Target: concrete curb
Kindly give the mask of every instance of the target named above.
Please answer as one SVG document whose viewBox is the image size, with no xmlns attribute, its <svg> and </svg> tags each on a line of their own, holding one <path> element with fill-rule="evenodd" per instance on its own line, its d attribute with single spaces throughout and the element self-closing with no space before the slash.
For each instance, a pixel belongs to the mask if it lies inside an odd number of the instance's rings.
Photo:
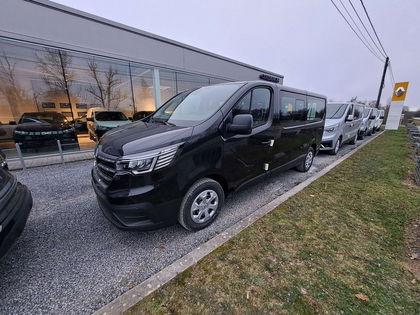
<svg viewBox="0 0 420 315">
<path fill-rule="evenodd" d="M 109 315 L 120 314 L 127 310 L 141 300 L 171 280 L 177 275 L 190 267 L 233 237 L 273 210 L 282 203 L 330 171 L 345 160 L 383 133 L 381 132 L 350 152 L 346 154 L 325 168 L 262 207 L 216 236 L 155 274 L 109 303 L 94 313 L 94 315 Z"/>
</svg>

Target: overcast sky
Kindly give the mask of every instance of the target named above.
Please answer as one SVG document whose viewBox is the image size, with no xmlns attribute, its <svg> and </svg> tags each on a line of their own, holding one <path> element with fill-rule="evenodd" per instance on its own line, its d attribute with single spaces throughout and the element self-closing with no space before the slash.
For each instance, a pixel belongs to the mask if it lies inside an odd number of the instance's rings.
<svg viewBox="0 0 420 315">
<path fill-rule="evenodd" d="M 384 65 L 368 51 L 354 34 L 333 6 L 330 0 L 301 0 L 297 1 L 285 0 L 211 0 L 206 1 L 188 0 L 147 0 L 57 0 L 56 2 L 115 21 L 225 56 L 284 75 L 284 84 L 324 94 L 330 99 L 339 100 L 348 100 L 355 95 L 362 99 L 376 99 Z M 420 0 L 363 0 L 384 47 L 391 59 L 396 81 L 410 81 L 406 102 L 407 106 L 420 108 L 420 17 Z M 388 75 L 381 103 L 385 103 L 392 93 L 392 84 Z M 352 0 L 361 15 L 362 9 L 359 0 Z M 341 0 L 351 10 L 348 0 Z M 334 0 L 339 6 L 340 0 Z"/>
</svg>

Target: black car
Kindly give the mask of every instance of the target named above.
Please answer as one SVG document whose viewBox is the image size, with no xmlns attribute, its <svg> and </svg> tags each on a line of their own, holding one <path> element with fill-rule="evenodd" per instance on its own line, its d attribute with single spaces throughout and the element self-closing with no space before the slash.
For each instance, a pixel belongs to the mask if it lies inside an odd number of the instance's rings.
<svg viewBox="0 0 420 315">
<path fill-rule="evenodd" d="M 131 120 L 135 121 L 140 120 L 145 118 L 153 113 L 153 111 L 140 111 L 138 112 L 137 112 L 133 115 L 133 119 Z"/>
<path fill-rule="evenodd" d="M 56 146 L 57 144 L 57 140 L 60 140 L 62 144 L 77 144 L 78 142 L 76 133 L 70 121 L 67 120 L 65 116 L 60 113 L 54 112 L 29 112 L 23 114 L 18 123 L 14 132 L 14 141 L 19 144 L 23 148 L 36 148 L 49 145 Z"/>
<path fill-rule="evenodd" d="M 4 256 L 9 249 L 20 235 L 23 230 L 32 207 L 32 197 L 30 192 L 27 187 L 18 182 L 14 176 L 7 170 L 7 164 L 5 163 L 4 156 L 0 150 L 0 233 L 0 258 Z"/>
<path fill-rule="evenodd" d="M 95 152 L 95 162 L 92 172 L 92 182 L 100 206 L 107 218 L 120 229 L 151 229 L 178 221 L 186 229 L 197 230 L 205 227 L 214 221 L 222 206 L 226 195 L 255 179 L 264 176 L 273 171 L 294 167 L 303 172 L 310 170 L 314 156 L 319 150 L 324 127 L 326 96 L 286 87 L 275 83 L 260 81 L 247 82 L 236 82 L 209 86 L 181 93 L 171 99 L 143 121 L 139 121 L 110 131 L 99 142 Z"/>
</svg>

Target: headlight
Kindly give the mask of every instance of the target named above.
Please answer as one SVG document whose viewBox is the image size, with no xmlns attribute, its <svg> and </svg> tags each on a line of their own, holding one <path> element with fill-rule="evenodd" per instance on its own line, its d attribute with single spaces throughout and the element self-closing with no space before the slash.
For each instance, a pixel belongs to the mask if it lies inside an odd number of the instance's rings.
<svg viewBox="0 0 420 315">
<path fill-rule="evenodd" d="M 16 130 L 13 132 L 18 135 L 23 135 L 28 134 L 28 132 Z"/>
<path fill-rule="evenodd" d="M 169 165 L 172 161 L 182 143 L 178 144 L 155 150 L 136 155 L 125 156 L 121 160 L 117 162 L 117 172 L 130 172 L 135 175 L 151 172 L 155 169 L 159 169 Z"/>
<path fill-rule="evenodd" d="M 330 133 L 336 130 L 338 126 L 339 125 L 334 125 L 336 126 L 331 126 L 324 129 L 325 132 L 330 132 Z"/>
</svg>

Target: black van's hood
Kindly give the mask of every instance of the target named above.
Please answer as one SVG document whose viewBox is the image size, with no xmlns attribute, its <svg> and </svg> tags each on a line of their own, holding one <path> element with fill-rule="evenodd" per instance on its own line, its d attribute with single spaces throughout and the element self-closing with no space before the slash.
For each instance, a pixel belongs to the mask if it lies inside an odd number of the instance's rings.
<svg viewBox="0 0 420 315">
<path fill-rule="evenodd" d="M 193 127 L 183 127 L 167 125 L 159 123 L 151 123 L 139 121 L 113 129 L 105 134 L 101 139 L 99 143 L 100 150 L 105 153 L 116 156 L 124 156 L 148 151 L 164 147 L 184 141 L 191 136 Z"/>
</svg>

